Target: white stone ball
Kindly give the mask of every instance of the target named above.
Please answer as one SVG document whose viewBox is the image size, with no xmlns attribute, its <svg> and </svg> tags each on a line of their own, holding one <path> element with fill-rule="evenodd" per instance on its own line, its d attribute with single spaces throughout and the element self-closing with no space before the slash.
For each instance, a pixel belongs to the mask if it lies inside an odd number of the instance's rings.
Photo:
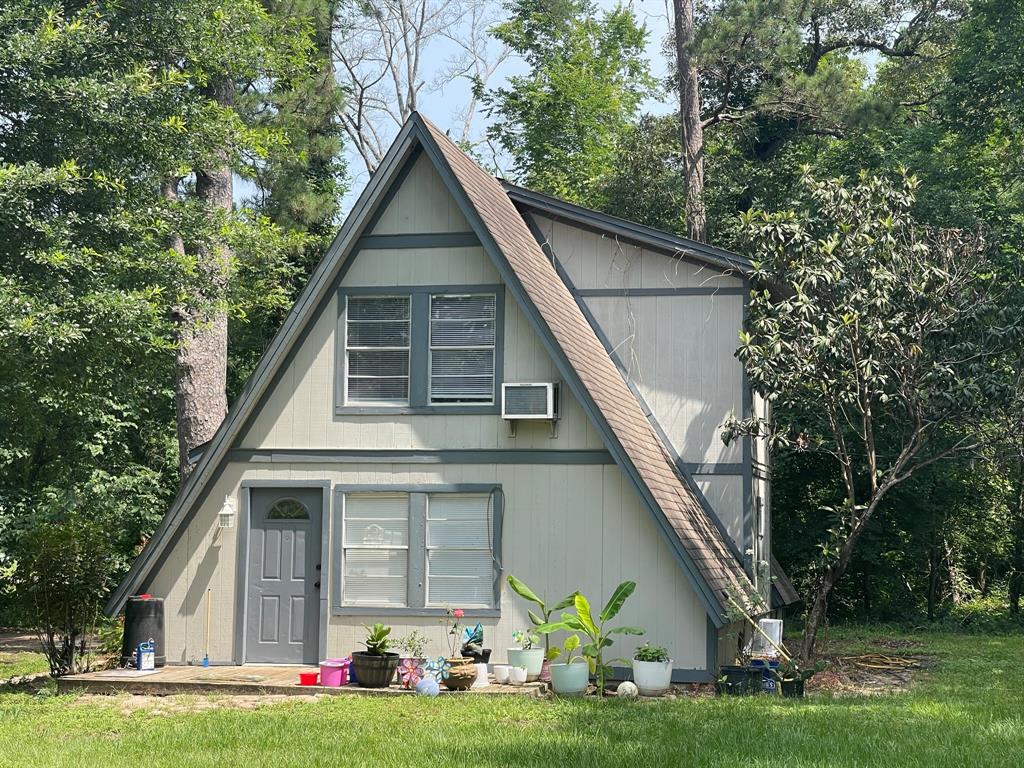
<svg viewBox="0 0 1024 768">
<path fill-rule="evenodd" d="M 619 697 L 634 699 L 638 697 L 639 693 L 637 686 L 632 681 L 624 681 L 618 685 L 616 692 Z"/>
</svg>

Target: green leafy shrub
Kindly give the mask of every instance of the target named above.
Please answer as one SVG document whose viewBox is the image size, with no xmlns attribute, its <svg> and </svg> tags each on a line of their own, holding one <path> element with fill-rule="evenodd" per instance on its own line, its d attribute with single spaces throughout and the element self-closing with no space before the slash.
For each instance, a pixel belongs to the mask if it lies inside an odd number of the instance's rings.
<svg viewBox="0 0 1024 768">
<path fill-rule="evenodd" d="M 115 583 L 120 557 L 106 527 L 101 520 L 76 512 L 57 520 L 41 521 L 20 539 L 15 555 L 17 566 L 12 579 L 16 609 L 23 622 L 37 632 L 53 676 L 82 672 L 87 645 L 97 628 L 104 600 Z"/>
</svg>

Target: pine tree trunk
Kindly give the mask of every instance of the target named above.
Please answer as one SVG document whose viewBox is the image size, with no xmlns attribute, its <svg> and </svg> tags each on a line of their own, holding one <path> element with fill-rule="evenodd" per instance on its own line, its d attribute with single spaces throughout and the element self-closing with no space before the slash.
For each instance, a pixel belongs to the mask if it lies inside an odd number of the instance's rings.
<svg viewBox="0 0 1024 768">
<path fill-rule="evenodd" d="M 703 242 L 706 237 L 706 212 L 704 202 L 704 148 L 698 73 L 692 59 L 692 46 L 695 38 L 693 0 L 673 0 L 675 23 L 675 36 L 679 89 L 681 148 L 687 185 L 686 216 L 689 238 Z"/>
<path fill-rule="evenodd" d="M 227 365 L 227 319 L 222 300 L 227 281 L 230 252 L 224 244 L 214 241 L 199 248 L 196 255 L 198 266 L 207 286 L 205 295 L 197 297 L 192 309 L 180 311 L 175 384 L 180 476 L 183 482 L 192 470 L 188 455 L 191 450 L 213 438 L 227 411 L 226 383 Z M 225 156 L 222 163 L 212 162 L 210 168 L 196 169 L 196 193 L 198 198 L 212 213 L 219 209 L 231 211 L 233 203 L 232 174 Z M 223 107 L 233 105 L 234 87 L 230 81 L 220 80 L 212 83 L 205 93 Z"/>
</svg>

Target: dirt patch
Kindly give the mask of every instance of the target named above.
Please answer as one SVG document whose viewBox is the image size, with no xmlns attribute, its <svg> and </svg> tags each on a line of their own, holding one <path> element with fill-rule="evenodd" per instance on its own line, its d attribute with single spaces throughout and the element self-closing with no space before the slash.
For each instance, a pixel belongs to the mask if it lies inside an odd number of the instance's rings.
<svg viewBox="0 0 1024 768">
<path fill-rule="evenodd" d="M 937 662 L 933 656 L 921 654 L 864 654 L 855 656 L 831 656 L 826 658 L 827 668 L 807 682 L 807 692 L 825 692 L 841 695 L 874 695 L 898 693 L 908 690 L 916 679 L 923 671 L 933 668 Z"/>
<path fill-rule="evenodd" d="M 4 629 L 0 629 L 0 651 L 13 653 L 20 652 L 33 652 L 37 653 L 41 651 L 40 642 L 35 634 L 22 630 Z"/>
</svg>

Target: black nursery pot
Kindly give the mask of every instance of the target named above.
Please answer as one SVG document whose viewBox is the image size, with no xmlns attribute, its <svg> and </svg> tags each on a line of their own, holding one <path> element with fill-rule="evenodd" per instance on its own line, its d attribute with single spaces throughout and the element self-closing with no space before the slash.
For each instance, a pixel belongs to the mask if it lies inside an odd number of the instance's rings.
<svg viewBox="0 0 1024 768">
<path fill-rule="evenodd" d="M 352 653 L 352 665 L 355 670 L 357 683 L 362 687 L 373 688 L 384 688 L 389 686 L 394 678 L 400 659 L 399 653 L 387 653 L 383 655 L 370 654 L 364 651 L 358 651 Z"/>
<path fill-rule="evenodd" d="M 731 695 L 749 695 L 761 693 L 763 680 L 763 668 L 730 665 L 720 667 L 720 676 L 725 678 L 724 682 L 720 683 L 718 687 L 719 692 Z"/>
<path fill-rule="evenodd" d="M 781 687 L 782 696 L 786 698 L 804 698 L 804 680 L 782 680 Z"/>
<path fill-rule="evenodd" d="M 461 652 L 463 657 L 472 659 L 474 663 L 488 663 L 493 649 L 485 648 L 478 651 L 470 651 L 464 650 Z"/>
</svg>

